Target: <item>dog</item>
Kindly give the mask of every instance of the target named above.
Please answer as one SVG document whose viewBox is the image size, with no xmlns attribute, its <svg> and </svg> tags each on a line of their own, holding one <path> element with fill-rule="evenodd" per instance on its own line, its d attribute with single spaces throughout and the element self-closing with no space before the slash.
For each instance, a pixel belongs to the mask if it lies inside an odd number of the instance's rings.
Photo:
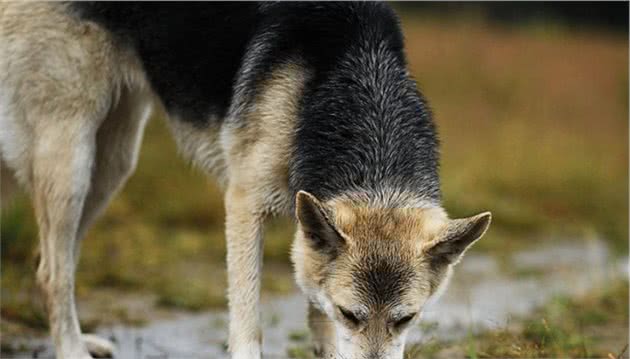
<svg viewBox="0 0 630 359">
<path fill-rule="evenodd" d="M 168 115 L 168 123 L 183 156 L 222 183 L 225 190 L 229 315 L 229 349 L 235 359 L 261 358 L 259 303 L 264 221 L 271 215 L 295 216 L 297 227 L 291 254 L 296 280 L 309 301 L 308 318 L 318 358 L 403 358 L 405 334 L 419 319 L 426 302 L 441 292 L 455 263 L 486 232 L 492 217 L 488 211 L 465 219 L 450 219 L 442 206 L 438 172 L 438 138 L 428 105 L 408 72 L 399 20 L 388 4 L 371 2 L 187 3 L 46 3 L 1 2 L 0 7 L 0 147 L 4 179 L 14 177 L 31 195 L 39 231 L 41 257 L 36 274 L 45 298 L 57 359 L 83 359 L 112 354 L 113 346 L 105 340 L 81 333 L 75 307 L 74 278 L 81 238 L 135 168 L 145 125 L 154 107 L 161 106 Z"/>
</svg>

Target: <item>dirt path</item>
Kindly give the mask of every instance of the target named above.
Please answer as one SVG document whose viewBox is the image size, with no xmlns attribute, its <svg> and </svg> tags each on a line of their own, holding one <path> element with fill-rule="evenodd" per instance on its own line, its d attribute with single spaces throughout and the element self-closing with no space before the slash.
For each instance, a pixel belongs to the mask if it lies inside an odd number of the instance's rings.
<svg viewBox="0 0 630 359">
<path fill-rule="evenodd" d="M 512 315 L 525 315 L 556 294 L 578 295 L 594 289 L 619 276 L 628 277 L 628 259 L 612 260 L 609 251 L 603 242 L 598 240 L 566 241 L 510 254 L 502 258 L 471 252 L 458 267 L 448 290 L 442 298 L 424 309 L 422 326 L 413 329 L 409 341 L 418 342 L 429 340 L 433 335 L 442 339 L 462 337 L 469 332 L 504 327 Z M 140 328 L 118 326 L 103 328 L 98 331 L 103 336 L 114 338 L 118 346 L 118 358 L 133 359 L 158 358 L 168 359 L 191 358 L 228 358 L 225 348 L 227 329 L 227 317 L 225 312 L 208 312 L 200 315 L 182 314 L 170 319 L 157 321 Z M 292 346 L 303 345 L 307 342 L 304 298 L 298 293 L 290 296 L 268 299 L 263 304 L 264 350 L 266 358 L 287 358 L 287 349 Z M 31 340 L 24 338 L 23 343 L 29 350 L 12 357 L 20 358 L 46 358 L 53 357 L 49 342 L 45 340 Z"/>
</svg>

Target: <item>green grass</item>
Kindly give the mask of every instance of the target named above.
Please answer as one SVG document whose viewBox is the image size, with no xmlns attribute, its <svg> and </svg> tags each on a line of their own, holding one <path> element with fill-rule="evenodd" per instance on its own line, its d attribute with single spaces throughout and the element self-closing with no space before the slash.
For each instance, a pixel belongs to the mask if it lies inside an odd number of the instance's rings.
<svg viewBox="0 0 630 359">
<path fill-rule="evenodd" d="M 448 353 L 447 357 L 460 358 L 615 358 L 624 351 L 628 344 L 628 281 L 618 281 L 607 287 L 578 298 L 557 297 L 532 315 L 525 318 L 516 318 L 504 329 L 472 335 L 460 342 L 441 342 L 432 341 L 426 344 L 411 346 L 407 352 L 407 359 L 443 357 Z"/>
<path fill-rule="evenodd" d="M 287 349 L 287 354 L 288 358 L 295 359 L 315 359 L 311 348 L 307 346 L 303 345 L 299 346 L 293 346 Z"/>
<path fill-rule="evenodd" d="M 289 340 L 298 342 L 305 341 L 308 337 L 309 334 L 308 331 L 291 331 L 288 336 L 289 336 Z"/>
</svg>

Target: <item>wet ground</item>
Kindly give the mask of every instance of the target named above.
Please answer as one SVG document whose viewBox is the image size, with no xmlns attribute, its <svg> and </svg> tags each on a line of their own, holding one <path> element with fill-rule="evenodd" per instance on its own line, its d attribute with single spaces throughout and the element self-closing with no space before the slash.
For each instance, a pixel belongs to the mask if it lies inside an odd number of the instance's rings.
<svg viewBox="0 0 630 359">
<path fill-rule="evenodd" d="M 423 342 L 432 338 L 451 339 L 463 336 L 470 332 L 505 327 L 513 316 L 525 315 L 557 294 L 578 295 L 600 288 L 613 279 L 628 276 L 628 258 L 613 259 L 604 243 L 599 240 L 565 241 L 508 254 L 503 257 L 491 256 L 470 252 L 457 267 L 448 290 L 440 300 L 426 308 L 423 314 L 423 324 L 411 331 L 410 342 Z M 156 321 L 139 328 L 116 326 L 101 329 L 97 331 L 100 335 L 113 339 L 117 345 L 117 358 L 143 359 L 148 358 L 178 359 L 190 358 L 228 358 L 225 348 L 227 329 L 227 316 L 225 312 L 208 312 L 201 314 L 181 314 L 169 319 Z M 306 341 L 305 299 L 297 293 L 289 296 L 265 299 L 262 309 L 264 327 L 264 352 L 266 358 L 287 358 L 287 348 Z M 11 358 L 54 358 L 49 340 L 23 338 L 22 343 L 27 350 Z"/>
</svg>

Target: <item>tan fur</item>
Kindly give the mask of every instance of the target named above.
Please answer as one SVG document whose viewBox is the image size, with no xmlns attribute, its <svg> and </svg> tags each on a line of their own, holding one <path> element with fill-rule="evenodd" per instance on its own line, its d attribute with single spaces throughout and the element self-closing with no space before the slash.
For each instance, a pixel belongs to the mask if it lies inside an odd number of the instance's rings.
<svg viewBox="0 0 630 359">
<path fill-rule="evenodd" d="M 32 195 L 41 237 L 41 259 L 37 277 L 47 297 L 52 332 L 58 358 L 88 358 L 86 347 L 81 342 L 73 294 L 74 271 L 78 257 L 79 240 L 113 195 L 133 171 L 147 118 L 155 100 L 138 59 L 132 51 L 118 43 L 96 24 L 80 21 L 69 13 L 68 5 L 57 3 L 0 3 L 0 147 L 3 161 Z M 262 225 L 267 214 L 287 213 L 291 206 L 288 188 L 288 160 L 300 92 L 308 75 L 297 61 L 280 66 L 258 90 L 255 104 L 243 119 L 231 119 L 231 125 L 200 130 L 177 119 L 168 119 L 181 153 L 203 170 L 216 176 L 226 187 L 226 235 L 228 244 L 229 294 L 231 309 L 230 347 L 236 357 L 250 358 L 260 356 L 261 337 L 258 318 L 259 272 L 261 267 Z M 84 340 L 94 348 L 96 340 Z"/>
<path fill-rule="evenodd" d="M 57 3 L 30 3 L 0 2 L 0 150 L 3 163 L 15 173 L 18 181 L 31 193 L 39 229 L 41 259 L 36 275 L 46 298 L 50 324 L 58 358 L 89 359 L 88 348 L 101 354 L 111 349 L 111 344 L 81 335 L 74 300 L 74 273 L 77 261 L 78 242 L 90 223 L 133 169 L 151 100 L 141 68 L 135 56 L 126 49 L 118 47 L 109 34 L 93 24 L 78 21 L 67 13 L 66 5 Z"/>
<path fill-rule="evenodd" d="M 33 144 L 28 142 L 29 133 L 46 131 L 40 127 L 46 126 L 65 127 L 71 132 L 87 108 L 99 119 L 90 122 L 89 126 L 98 126 L 119 99 L 123 88 L 145 88 L 146 84 L 141 67 L 135 56 L 126 49 L 118 47 L 109 34 L 92 23 L 80 22 L 68 15 L 65 4 L 5 2 L 0 4 L 0 100 L 2 104 L 0 118 L 11 116 L 19 118 L 15 122 L 0 122 L 2 128 L 1 139 L 3 158 L 15 172 L 19 182 L 29 188 L 33 179 L 27 167 L 19 164 L 32 162 L 34 154 L 32 150 Z M 56 123 L 57 119 L 66 120 L 63 124 Z M 11 143 L 22 139 L 22 143 Z"/>
<path fill-rule="evenodd" d="M 168 118 L 168 123 L 180 153 L 184 158 L 188 160 L 197 168 L 214 177 L 223 188 L 227 185 L 226 161 L 220 140 L 221 132 L 219 125 L 211 125 L 206 128 L 200 129 L 189 123 L 176 118 Z M 210 119 L 211 123 L 219 122 L 215 119 Z"/>
<path fill-rule="evenodd" d="M 271 214 L 287 214 L 291 205 L 288 183 L 288 161 L 292 144 L 298 101 L 305 82 L 309 75 L 297 60 L 282 65 L 271 74 L 270 78 L 259 86 L 254 104 L 242 119 L 233 119 L 221 129 L 211 126 L 203 131 L 173 118 L 169 123 L 182 154 L 203 170 L 216 176 L 225 187 L 227 257 L 229 284 L 228 295 L 230 306 L 230 348 L 235 358 L 254 358 L 260 356 L 261 338 L 258 307 L 260 287 L 260 273 L 262 265 L 262 227 L 267 216 Z"/>
<path fill-rule="evenodd" d="M 151 93 L 145 89 L 136 89 L 134 92 L 125 87 L 121 92 L 119 102 L 114 106 L 97 132 L 96 141 L 96 155 L 90 188 L 83 210 L 77 238 L 82 239 L 89 227 L 106 206 L 111 198 L 135 170 L 145 126 L 152 110 L 153 98 Z M 78 255 L 78 248 L 75 253 Z"/>
<path fill-rule="evenodd" d="M 405 207 L 399 208 L 379 205 L 374 202 L 362 202 L 359 197 L 345 197 L 318 204 L 325 211 L 329 222 L 341 238 L 336 240 L 338 248 L 334 257 L 312 246 L 305 232 L 304 224 L 300 223 L 293 246 L 292 257 L 298 283 L 308 296 L 313 308 L 309 310 L 316 348 L 322 351 L 322 357 L 362 357 L 367 354 L 385 358 L 401 358 L 408 326 L 394 328 L 391 324 L 395 318 L 411 313 L 419 313 L 429 298 L 436 295 L 437 289 L 458 259 L 453 260 L 446 268 L 435 268 L 430 265 L 433 248 L 439 243 L 448 244 L 453 239 L 451 234 L 465 234 L 471 223 L 484 220 L 480 231 L 474 233 L 477 240 L 487 228 L 487 214 L 477 216 L 462 220 L 450 220 L 443 209 L 428 204 L 417 207 Z M 368 300 L 361 293 L 368 283 L 360 282 L 366 278 L 357 275 L 357 270 L 369 270 L 371 265 L 379 262 L 373 259 L 377 258 L 413 275 L 399 283 L 402 291 L 396 300 L 384 306 Z M 358 327 L 348 321 L 341 313 L 339 307 L 359 313 L 368 319 Z M 319 201 L 311 195 L 298 193 L 297 211 L 303 210 L 300 201 Z M 421 315 L 416 314 L 411 322 L 416 322 Z M 298 213 L 298 218 L 305 216 Z"/>
<path fill-rule="evenodd" d="M 297 111 L 297 102 L 308 75 L 298 63 L 288 63 L 276 70 L 268 81 L 261 86 L 252 111 L 246 115 L 251 118 L 242 121 L 244 127 L 227 127 L 222 134 L 222 142 L 226 158 L 228 179 L 226 198 L 226 237 L 228 245 L 228 257 L 230 317 L 230 346 L 235 358 L 254 358 L 260 356 L 261 339 L 258 306 L 260 286 L 260 271 L 262 264 L 262 224 L 267 215 L 287 212 L 290 204 L 288 188 L 288 159 Z"/>
<path fill-rule="evenodd" d="M 242 121 L 236 120 L 237 125 L 227 125 L 221 134 L 222 145 L 228 164 L 227 172 L 230 183 L 238 183 L 252 193 L 256 193 L 257 201 L 265 212 L 275 214 L 287 214 L 291 206 L 290 194 L 288 190 L 288 169 L 289 157 L 293 142 L 293 137 L 299 101 L 303 85 L 310 76 L 297 60 L 280 66 L 265 83 L 259 86 L 258 95 L 251 110 Z"/>
<path fill-rule="evenodd" d="M 328 202 L 327 206 L 333 210 L 335 227 L 350 238 L 361 238 L 367 236 L 375 236 L 390 239 L 394 239 L 409 244 L 416 250 L 421 243 L 433 241 L 435 237 L 447 224 L 447 216 L 443 209 L 439 207 L 413 208 L 397 208 L 377 207 L 358 204 L 353 202 L 335 199 Z"/>
<path fill-rule="evenodd" d="M 334 352 L 334 347 L 330 343 L 335 343 L 335 330 L 333 321 L 322 311 L 313 304 L 309 302 L 308 307 L 308 324 L 310 329 L 315 353 L 316 357 L 327 357 L 326 354 Z"/>
</svg>

